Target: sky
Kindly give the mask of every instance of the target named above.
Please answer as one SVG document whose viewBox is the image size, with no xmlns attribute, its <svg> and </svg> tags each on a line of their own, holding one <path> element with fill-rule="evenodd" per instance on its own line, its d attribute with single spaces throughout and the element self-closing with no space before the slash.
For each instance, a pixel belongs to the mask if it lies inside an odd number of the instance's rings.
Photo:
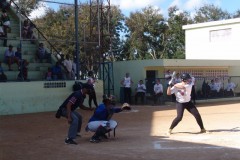
<svg viewBox="0 0 240 160">
<path fill-rule="evenodd" d="M 122 11 L 124 15 L 129 16 L 130 12 L 140 11 L 141 9 L 150 5 L 160 9 L 161 13 L 166 17 L 168 8 L 174 5 L 178 6 L 179 9 L 193 13 L 195 9 L 204 4 L 214 4 L 214 5 L 219 7 L 225 11 L 225 10 L 229 12 L 229 13 L 233 13 L 239 9 L 240 9 L 240 0 L 110 0 L 111 5 L 118 5 Z M 37 17 L 44 15 L 44 10 L 45 10 L 42 6 L 40 9 L 33 12 L 30 17 L 32 18 Z M 53 3 L 43 2 L 45 6 L 49 7 L 55 10 L 59 10 L 59 5 L 55 3 Z M 74 4 L 74 0 L 48 0 L 48 1 L 65 3 Z M 78 0 L 78 4 L 88 1 L 89 3 L 89 0 Z M 107 0 L 103 0 L 103 2 L 107 2 Z"/>
</svg>

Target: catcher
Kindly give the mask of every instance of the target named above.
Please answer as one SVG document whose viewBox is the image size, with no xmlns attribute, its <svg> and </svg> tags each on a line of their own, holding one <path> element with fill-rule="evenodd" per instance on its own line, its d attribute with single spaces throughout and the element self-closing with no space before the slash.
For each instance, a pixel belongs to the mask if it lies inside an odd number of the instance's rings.
<svg viewBox="0 0 240 160">
<path fill-rule="evenodd" d="M 109 97 L 105 95 L 104 97 L 103 95 L 103 103 L 99 105 L 96 109 L 94 113 L 90 119 L 86 128 L 86 132 L 87 131 L 95 132 L 95 134 L 91 137 L 90 142 L 97 143 L 101 141 L 101 138 L 103 138 L 107 139 L 106 133 L 108 133 L 113 130 L 115 131 L 116 126 L 117 128 L 117 123 L 116 121 L 111 119 L 111 118 L 114 113 L 118 113 L 125 110 L 131 110 L 131 107 L 126 103 L 121 107 L 115 107 L 115 103 L 113 95 Z"/>
</svg>

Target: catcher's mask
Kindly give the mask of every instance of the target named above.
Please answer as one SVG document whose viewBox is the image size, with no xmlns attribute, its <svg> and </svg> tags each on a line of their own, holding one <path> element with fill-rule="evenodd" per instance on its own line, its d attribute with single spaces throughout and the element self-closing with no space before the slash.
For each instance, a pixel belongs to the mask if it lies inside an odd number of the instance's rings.
<svg viewBox="0 0 240 160">
<path fill-rule="evenodd" d="M 111 103 L 109 104 L 115 105 L 115 96 L 111 95 L 110 96 L 106 95 L 103 95 L 103 103 L 105 104 L 109 102 Z"/>
</svg>

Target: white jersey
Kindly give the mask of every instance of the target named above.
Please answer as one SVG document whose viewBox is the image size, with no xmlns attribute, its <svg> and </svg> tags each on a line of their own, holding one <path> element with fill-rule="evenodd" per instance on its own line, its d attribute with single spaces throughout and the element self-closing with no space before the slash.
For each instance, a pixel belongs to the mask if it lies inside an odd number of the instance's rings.
<svg viewBox="0 0 240 160">
<path fill-rule="evenodd" d="M 138 84 L 137 87 L 137 92 L 144 92 L 145 94 L 146 88 L 145 84 Z"/>
<path fill-rule="evenodd" d="M 191 100 L 191 96 L 192 84 L 186 84 L 185 86 L 184 84 L 185 90 L 183 89 L 179 89 L 174 86 L 171 88 L 171 94 L 175 94 L 176 98 L 176 101 L 180 103 L 185 103 L 190 101 Z"/>
<path fill-rule="evenodd" d="M 131 87 L 131 78 L 129 77 L 124 77 L 124 83 L 123 81 L 124 87 L 129 88 Z"/>
<path fill-rule="evenodd" d="M 163 93 L 163 88 L 162 84 L 155 84 L 154 87 L 154 91 L 156 94 L 161 93 Z"/>
<path fill-rule="evenodd" d="M 233 92 L 235 87 L 236 87 L 235 83 L 231 82 L 227 84 L 226 90 L 228 91 L 232 90 Z"/>
</svg>

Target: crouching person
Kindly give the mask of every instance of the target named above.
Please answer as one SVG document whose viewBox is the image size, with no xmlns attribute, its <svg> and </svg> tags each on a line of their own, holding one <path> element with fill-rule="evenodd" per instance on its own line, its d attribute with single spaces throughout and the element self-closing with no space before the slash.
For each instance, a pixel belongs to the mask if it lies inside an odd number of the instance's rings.
<svg viewBox="0 0 240 160">
<path fill-rule="evenodd" d="M 115 107 L 114 98 L 113 96 L 107 97 L 109 96 L 103 96 L 103 103 L 99 105 L 96 109 L 94 113 L 90 119 L 86 128 L 86 132 L 87 131 L 95 132 L 95 134 L 91 137 L 90 142 L 96 143 L 100 142 L 102 138 L 108 139 L 107 138 L 106 133 L 108 133 L 113 130 L 117 127 L 117 123 L 116 121 L 111 119 L 111 118 L 114 113 L 118 113 L 124 110 L 120 107 Z"/>
</svg>

